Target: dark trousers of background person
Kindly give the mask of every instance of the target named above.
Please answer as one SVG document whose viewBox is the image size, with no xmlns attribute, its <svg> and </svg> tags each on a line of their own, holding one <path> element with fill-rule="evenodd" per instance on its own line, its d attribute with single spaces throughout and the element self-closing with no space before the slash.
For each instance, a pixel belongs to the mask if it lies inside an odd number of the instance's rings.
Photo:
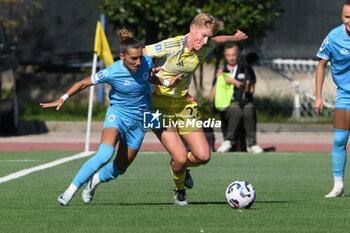
<svg viewBox="0 0 350 233">
<path fill-rule="evenodd" d="M 236 130 L 235 135 L 235 139 L 231 148 L 230 151 L 237 152 L 245 152 L 247 151 L 246 140 L 246 136 L 245 131 L 243 125 L 243 120 L 241 119 Z M 224 139 L 225 139 L 227 134 L 227 130 L 229 119 L 226 119 L 226 111 L 221 111 L 220 113 L 222 125 L 221 129 L 223 134 Z"/>
<path fill-rule="evenodd" d="M 225 140 L 229 140 L 233 144 L 237 143 L 237 138 L 240 138 L 237 134 L 241 130 L 236 130 L 243 124 L 243 126 L 247 142 L 248 147 L 250 147 L 257 144 L 256 139 L 256 116 L 255 107 L 253 103 L 249 102 L 242 106 L 240 106 L 238 102 L 234 101 L 230 105 L 226 111 L 225 110 L 224 116 L 228 123 L 226 131 Z"/>
</svg>

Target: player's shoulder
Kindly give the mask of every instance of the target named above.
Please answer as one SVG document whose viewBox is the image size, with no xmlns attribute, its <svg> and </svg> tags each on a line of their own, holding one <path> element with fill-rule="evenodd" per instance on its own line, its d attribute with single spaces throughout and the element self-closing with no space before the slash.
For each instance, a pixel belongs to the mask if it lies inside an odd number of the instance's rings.
<svg viewBox="0 0 350 233">
<path fill-rule="evenodd" d="M 143 55 L 143 61 L 145 61 L 145 62 L 148 66 L 152 67 L 153 62 L 151 57 L 147 55 Z"/>
<path fill-rule="evenodd" d="M 185 41 L 187 35 L 180 35 L 178 36 L 169 38 L 164 41 L 180 42 Z"/>
<path fill-rule="evenodd" d="M 143 56 L 143 60 L 144 58 L 147 62 L 152 61 L 152 58 L 150 56 L 146 55 L 141 55 Z"/>
<path fill-rule="evenodd" d="M 176 37 L 169 38 L 163 41 L 163 44 L 165 49 L 169 49 L 179 47 L 181 47 L 185 45 L 186 37 L 187 36 L 181 35 L 180 36 L 176 36 Z"/>
<path fill-rule="evenodd" d="M 123 71 L 122 60 L 123 59 L 120 59 L 118 60 L 113 63 L 109 67 L 105 68 L 107 69 L 111 72 L 114 72 Z"/>
<path fill-rule="evenodd" d="M 109 66 L 104 69 L 101 70 L 94 75 L 93 78 L 96 81 L 93 83 L 98 83 L 109 82 L 109 80 L 113 79 L 113 77 L 117 76 L 122 72 L 120 60 L 117 61 L 113 63 Z"/>
<path fill-rule="evenodd" d="M 328 37 L 330 39 L 334 39 L 341 38 L 343 34 L 345 29 L 345 25 L 343 24 L 333 29 L 329 32 Z"/>
<path fill-rule="evenodd" d="M 125 76 L 129 75 L 130 71 L 124 66 L 123 61 L 124 60 L 120 59 L 116 61 L 111 65 L 104 70 L 108 70 L 108 77 L 111 78 L 118 76 Z"/>
</svg>

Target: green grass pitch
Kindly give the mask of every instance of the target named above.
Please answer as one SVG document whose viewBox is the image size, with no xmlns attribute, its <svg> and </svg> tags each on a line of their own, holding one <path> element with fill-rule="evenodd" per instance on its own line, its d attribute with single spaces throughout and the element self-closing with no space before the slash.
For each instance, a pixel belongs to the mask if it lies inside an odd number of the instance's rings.
<svg viewBox="0 0 350 233">
<path fill-rule="evenodd" d="M 80 189 L 68 207 L 62 207 L 56 203 L 56 198 L 66 189 L 81 166 L 88 158 L 79 159 L 0 184 L 0 232 L 70 232 L 187 232 L 205 232 L 209 233 L 244 232 L 349 232 L 350 197 L 327 199 L 323 197 L 332 189 L 331 153 L 301 152 L 278 152 L 256 155 L 245 153 L 236 153 L 212 154 L 212 159 L 207 165 L 190 169 L 196 186 L 186 193 L 190 204 L 184 207 L 173 205 L 172 181 L 169 169 L 169 154 L 162 152 L 141 152 L 127 172 L 116 180 L 99 186 L 92 204 L 83 204 Z M 2 177 L 14 172 L 78 153 L 70 151 L 31 151 L 29 152 L 0 152 L 0 176 Z M 225 199 L 225 188 L 233 181 L 240 179 L 253 183 L 258 197 L 250 210 L 237 210 L 229 207 Z M 349 187 L 349 181 L 345 178 L 345 187 Z"/>
</svg>

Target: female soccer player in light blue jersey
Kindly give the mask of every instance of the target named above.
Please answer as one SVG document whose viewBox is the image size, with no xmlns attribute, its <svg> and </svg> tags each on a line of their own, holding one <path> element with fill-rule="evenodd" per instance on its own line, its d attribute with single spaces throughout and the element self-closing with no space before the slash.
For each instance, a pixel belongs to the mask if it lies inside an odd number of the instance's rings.
<svg viewBox="0 0 350 233">
<path fill-rule="evenodd" d="M 317 54 L 320 59 L 317 67 L 316 76 L 316 99 L 314 105 L 316 114 L 319 115 L 323 107 L 322 96 L 322 89 L 326 66 L 328 61 L 331 61 L 331 68 L 333 80 L 337 87 L 337 92 L 334 116 L 334 139 L 332 153 L 332 158 L 334 181 L 334 186 L 330 193 L 325 196 L 327 198 L 344 196 L 344 173 L 347 157 L 346 146 L 348 141 L 350 126 L 350 0 L 348 0 L 343 4 L 342 11 L 342 16 L 343 24 L 332 30 L 324 40 Z"/>
<path fill-rule="evenodd" d="M 101 83 L 107 83 L 112 86 L 109 94 L 110 102 L 110 106 L 107 111 L 103 128 L 101 142 L 97 153 L 83 165 L 66 191 L 57 198 L 58 203 L 64 206 L 68 205 L 76 192 L 85 182 L 89 180 L 96 171 L 103 166 L 113 157 L 118 139 L 118 135 L 120 138 L 119 147 L 115 161 L 107 165 L 99 174 L 99 181 L 109 180 L 123 174 L 134 159 L 137 154 L 142 142 L 145 132 L 143 128 L 143 113 L 150 110 L 151 106 L 151 97 L 149 81 L 158 85 L 175 86 L 177 82 L 182 80 L 179 75 L 170 82 L 153 75 L 159 68 L 154 69 L 152 59 L 148 56 L 142 55 L 142 48 L 140 42 L 127 30 L 124 29 L 119 31 L 120 43 L 120 60 L 116 61 L 110 66 L 94 75 L 77 82 L 59 99 L 53 102 L 40 104 L 43 108 L 54 107 L 59 110 L 64 103 L 69 97 L 90 86 Z M 90 196 L 85 196 L 83 191 L 83 200 L 88 203 Z M 89 183 L 86 189 L 89 189 L 91 183 Z"/>
</svg>

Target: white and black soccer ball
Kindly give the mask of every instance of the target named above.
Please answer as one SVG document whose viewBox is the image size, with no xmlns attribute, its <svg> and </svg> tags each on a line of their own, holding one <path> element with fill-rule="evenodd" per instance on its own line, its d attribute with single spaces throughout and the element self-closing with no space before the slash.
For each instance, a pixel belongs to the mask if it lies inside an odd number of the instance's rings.
<svg viewBox="0 0 350 233">
<path fill-rule="evenodd" d="M 255 200 L 256 196 L 256 193 L 254 187 L 249 183 L 245 181 L 238 180 L 233 182 L 227 187 L 225 195 L 226 195 L 226 199 L 229 205 L 233 208 L 245 209 L 249 209 L 253 204 Z"/>
</svg>

